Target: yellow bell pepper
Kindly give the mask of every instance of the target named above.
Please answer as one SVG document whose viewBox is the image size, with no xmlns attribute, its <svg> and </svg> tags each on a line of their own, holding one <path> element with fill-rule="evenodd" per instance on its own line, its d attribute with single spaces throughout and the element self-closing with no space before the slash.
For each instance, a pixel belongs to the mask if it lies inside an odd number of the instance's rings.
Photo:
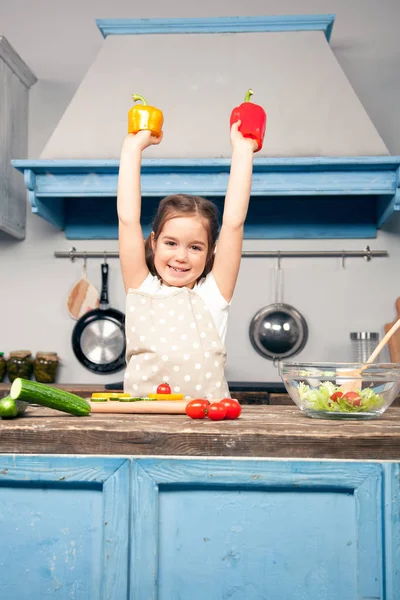
<svg viewBox="0 0 400 600">
<path fill-rule="evenodd" d="M 184 399 L 184 394 L 177 394 L 179 393 L 173 394 L 158 394 L 154 393 L 156 394 L 148 394 L 149 399 L 169 401 L 182 400 Z"/>
<path fill-rule="evenodd" d="M 92 393 L 91 399 L 103 399 L 110 400 L 117 399 L 125 397 L 129 397 L 132 395 L 128 393 L 103 392 L 99 392 L 101 393 Z"/>
<path fill-rule="evenodd" d="M 160 137 L 164 119 L 162 111 L 159 109 L 148 105 L 146 100 L 144 97 L 137 94 L 133 94 L 132 97 L 135 103 L 139 100 L 143 103 L 135 105 L 128 111 L 128 133 L 136 134 L 138 132 L 142 130 L 150 130 L 153 136 Z"/>
</svg>

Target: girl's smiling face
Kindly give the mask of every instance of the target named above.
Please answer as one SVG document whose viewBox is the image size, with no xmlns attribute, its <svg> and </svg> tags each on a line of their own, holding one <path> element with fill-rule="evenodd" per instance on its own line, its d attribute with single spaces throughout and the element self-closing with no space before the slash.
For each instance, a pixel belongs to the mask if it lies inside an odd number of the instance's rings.
<svg viewBox="0 0 400 600">
<path fill-rule="evenodd" d="M 202 219 L 196 216 L 189 217 L 173 217 L 166 222 L 157 240 L 155 240 L 153 233 L 151 239 L 154 256 L 154 265 L 164 284 L 176 287 L 187 287 L 192 289 L 204 270 L 208 254 L 208 238 L 206 228 Z"/>
</svg>

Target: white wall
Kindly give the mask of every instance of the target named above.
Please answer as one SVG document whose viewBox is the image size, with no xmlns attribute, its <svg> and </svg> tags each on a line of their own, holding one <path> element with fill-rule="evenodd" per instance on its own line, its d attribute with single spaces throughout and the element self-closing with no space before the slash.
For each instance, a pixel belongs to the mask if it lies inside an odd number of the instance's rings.
<svg viewBox="0 0 400 600">
<path fill-rule="evenodd" d="M 336 56 L 390 152 L 400 155 L 400 43 L 397 30 L 400 14 L 400 3 L 396 0 L 310 1 L 303 2 L 259 0 L 240 1 L 205 0 L 199 5 L 195 2 L 153 0 L 146 8 L 124 0 L 94 0 L 61 2 L 17 0 L 9 3 L 3 0 L 0 4 L 0 30 L 40 80 L 31 90 L 29 131 L 30 135 L 29 157 L 38 158 L 84 75 L 104 43 L 94 23 L 95 18 L 213 16 L 253 14 L 337 13 L 331 45 Z M 245 249 L 361 249 L 370 243 L 371 249 L 387 249 L 391 256 L 366 263 L 361 259 L 348 259 L 343 270 L 340 259 L 284 260 L 284 301 L 291 303 L 304 314 L 310 329 L 309 342 L 298 359 L 317 360 L 347 360 L 350 356 L 349 332 L 353 330 L 376 330 L 383 334 L 383 324 L 395 318 L 394 302 L 400 291 L 398 272 L 400 248 L 400 220 L 396 215 L 384 232 L 380 231 L 376 240 L 278 241 L 254 241 L 245 243 Z M 72 353 L 70 338 L 74 322 L 68 317 L 65 306 L 68 291 L 79 277 L 81 265 L 53 257 L 54 250 L 68 250 L 73 244 L 50 225 L 29 213 L 26 240 L 19 243 L 3 236 L 0 240 L 0 311 L 1 317 L 0 350 L 7 352 L 14 349 L 29 348 L 34 352 L 40 350 L 57 351 L 63 359 L 60 382 L 103 383 L 122 379 L 121 373 L 106 377 L 93 375 L 78 364 Z M 232 308 L 228 338 L 228 380 L 266 381 L 279 380 L 275 367 L 252 349 L 248 336 L 248 328 L 255 311 L 274 300 L 272 281 L 274 261 L 263 259 L 244 259 Z M 124 311 L 124 296 L 118 261 L 110 261 L 110 299 L 113 306 Z M 117 242 L 87 241 L 75 244 L 79 250 L 117 250 Z M 88 276 L 96 285 L 100 284 L 100 262 L 92 260 L 88 266 Z"/>
</svg>

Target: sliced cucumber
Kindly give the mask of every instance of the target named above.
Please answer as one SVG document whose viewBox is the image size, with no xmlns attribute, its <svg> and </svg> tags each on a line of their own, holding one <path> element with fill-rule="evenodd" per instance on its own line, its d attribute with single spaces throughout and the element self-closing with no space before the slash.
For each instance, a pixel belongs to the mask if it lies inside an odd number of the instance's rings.
<svg viewBox="0 0 400 600">
<path fill-rule="evenodd" d="M 20 400 L 58 410 L 78 416 L 85 416 L 89 414 L 91 410 L 90 404 L 84 399 L 72 393 L 49 386 L 45 384 L 19 378 L 16 378 L 12 384 L 10 391 L 10 395 L 13 400 Z"/>
<path fill-rule="evenodd" d="M 20 416 L 24 413 L 29 403 L 26 402 L 12 399 L 11 396 L 6 396 L 0 400 L 0 418 L 12 418 Z"/>
<path fill-rule="evenodd" d="M 0 418 L 14 418 L 18 416 L 18 410 L 16 401 L 9 396 L 7 396 L 0 400 Z"/>
<path fill-rule="evenodd" d="M 119 402 L 132 402 L 145 401 L 149 401 L 152 399 L 145 397 L 120 397 L 119 400 Z"/>
</svg>

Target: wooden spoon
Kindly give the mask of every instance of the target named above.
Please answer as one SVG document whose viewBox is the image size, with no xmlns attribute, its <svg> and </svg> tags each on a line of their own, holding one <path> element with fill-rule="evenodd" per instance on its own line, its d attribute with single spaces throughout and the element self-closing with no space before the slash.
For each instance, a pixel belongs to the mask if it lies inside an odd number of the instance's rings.
<svg viewBox="0 0 400 600">
<path fill-rule="evenodd" d="M 342 370 L 338 371 L 338 375 L 339 374 L 347 379 L 351 377 L 360 377 L 361 373 L 366 369 L 369 364 L 373 363 L 384 347 L 397 330 L 400 328 L 400 317 L 389 330 L 380 342 L 367 360 L 365 364 L 361 369 L 352 371 Z M 357 391 L 360 387 L 360 380 L 351 380 L 343 383 L 342 386 L 344 392 L 353 391 Z"/>
</svg>

